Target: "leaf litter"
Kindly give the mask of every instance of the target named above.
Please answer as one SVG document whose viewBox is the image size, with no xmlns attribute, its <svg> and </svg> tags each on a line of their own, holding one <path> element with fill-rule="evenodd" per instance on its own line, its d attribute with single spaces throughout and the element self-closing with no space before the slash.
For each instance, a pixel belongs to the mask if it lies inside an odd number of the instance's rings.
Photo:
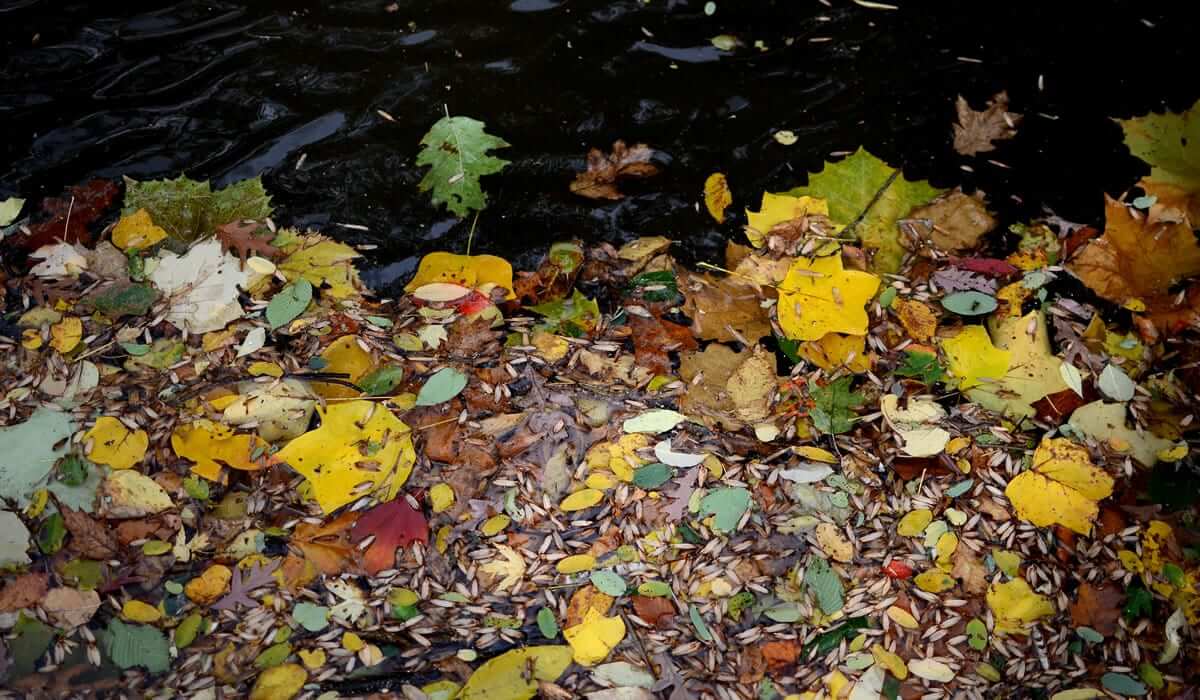
<svg viewBox="0 0 1200 700">
<path fill-rule="evenodd" d="M 135 693 L 283 698 L 384 691 L 429 698 L 644 697 L 670 689 L 669 697 L 991 697 L 1035 690 L 1054 699 L 1168 692 L 1197 684 L 1200 574 L 1195 555 L 1196 308 L 1187 293 L 1195 279 L 1196 111 L 1122 121 L 1131 151 L 1153 167 L 1140 186 L 1169 204 L 1155 210 L 1108 199 L 1103 232 L 1009 222 L 1017 236 L 1001 236 L 983 198 L 911 180 L 861 148 L 788 193 L 736 193 L 762 204 L 723 262 L 698 274 L 674 260 L 667 238 L 640 239 L 620 248 L 557 243 L 535 273 L 517 273 L 500 257 L 440 252 L 426 256 L 400 299 L 377 299 L 358 281 L 356 249 L 316 233 L 274 228 L 269 197 L 256 179 L 217 190 L 187 179 L 129 184 L 119 224 L 106 233 L 92 230 L 119 195 L 97 182 L 68 242 L 32 244 L 34 267 L 5 286 L 15 324 L 1 339 L 0 435 L 5 687 L 95 692 L 117 675 Z M 508 145 L 472 120 L 447 116 L 425 140 L 426 190 L 459 216 L 486 206 L 481 180 L 506 164 L 486 151 Z M 601 200 L 620 199 L 619 181 L 656 174 L 649 146 L 616 144 L 612 156 L 595 151 L 571 191 Z M 1012 135 L 1018 121 L 1001 94 L 980 114 L 959 105 L 964 138 L 977 153 Z M 715 173 L 703 191 L 705 221 L 732 226 L 732 185 Z M 1073 274 L 1101 301 L 1073 301 L 1054 279 Z M 103 300 L 138 284 L 138 304 Z M 116 263 L 92 265 L 100 246 L 115 247 Z M 18 217 L 24 202 L 4 203 L 4 217 Z"/>
</svg>

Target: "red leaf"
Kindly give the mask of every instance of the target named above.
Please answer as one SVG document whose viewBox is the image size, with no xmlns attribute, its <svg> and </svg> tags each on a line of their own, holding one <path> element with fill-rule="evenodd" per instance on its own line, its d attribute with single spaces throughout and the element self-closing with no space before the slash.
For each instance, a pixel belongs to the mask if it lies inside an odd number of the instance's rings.
<svg viewBox="0 0 1200 700">
<path fill-rule="evenodd" d="M 903 561 L 898 559 L 894 559 L 882 568 L 884 573 L 891 578 L 899 580 L 905 580 L 912 576 L 913 571 L 912 567 Z"/>
<path fill-rule="evenodd" d="M 1090 382 L 1084 385 L 1084 396 L 1079 396 L 1072 388 L 1049 394 L 1030 405 L 1035 409 L 1038 420 L 1053 426 L 1058 426 L 1072 414 L 1076 408 L 1100 398 L 1093 385 Z"/>
<path fill-rule="evenodd" d="M 89 244 L 93 241 L 88 229 L 90 225 L 102 217 L 121 191 L 115 182 L 97 179 L 80 186 L 72 187 L 64 198 L 49 198 L 43 201 L 43 210 L 51 218 L 30 226 L 30 235 L 14 239 L 15 244 L 30 252 L 59 240 Z"/>
<path fill-rule="evenodd" d="M 671 372 L 671 363 L 667 353 L 673 350 L 693 350 L 699 347 L 689 328 L 672 322 L 656 318 L 647 318 L 631 315 L 629 323 L 632 330 L 632 338 L 635 350 L 635 361 L 640 365 L 654 372 L 663 374 Z"/>
<path fill-rule="evenodd" d="M 950 262 L 954 267 L 989 276 L 999 278 L 1010 276 L 1019 272 L 1018 268 L 1003 260 L 988 258 L 967 258 L 951 257 Z"/>
<path fill-rule="evenodd" d="M 428 522 L 422 513 L 411 506 L 402 495 L 391 502 L 378 505 L 364 513 L 356 522 L 352 531 L 352 540 L 357 543 L 374 534 L 375 539 L 366 551 L 363 560 L 364 568 L 373 575 L 395 566 L 395 551 L 415 541 L 428 542 Z"/>
</svg>

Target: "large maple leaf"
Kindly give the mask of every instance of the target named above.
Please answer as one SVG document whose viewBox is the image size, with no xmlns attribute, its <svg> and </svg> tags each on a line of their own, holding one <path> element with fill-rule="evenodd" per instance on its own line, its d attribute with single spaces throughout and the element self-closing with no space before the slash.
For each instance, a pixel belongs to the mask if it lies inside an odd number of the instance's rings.
<svg viewBox="0 0 1200 700">
<path fill-rule="evenodd" d="M 370 535 L 376 537 L 363 555 L 363 566 L 372 575 L 395 566 L 395 551 L 415 541 L 426 543 L 428 538 L 428 522 L 422 513 L 411 506 L 402 496 L 393 500 L 376 506 L 364 513 L 355 524 L 352 531 L 352 541 L 360 542 Z"/>
<path fill-rule="evenodd" d="M 508 165 L 508 161 L 486 154 L 489 150 L 507 147 L 511 145 L 502 139 L 485 133 L 485 123 L 466 117 L 452 117 L 448 115 L 438 121 L 421 140 L 423 147 L 417 158 L 417 165 L 432 166 L 418 185 L 421 192 L 432 191 L 432 201 L 435 206 L 442 204 L 459 217 L 465 217 L 469 211 L 485 209 L 487 198 L 480 185 L 480 178 L 485 175 L 496 173 Z"/>
<path fill-rule="evenodd" d="M 828 201 L 829 216 L 834 222 L 848 226 L 844 235 L 857 235 L 866 246 L 875 250 L 873 270 L 892 273 L 899 270 L 905 251 L 901 245 L 897 223 L 914 208 L 932 200 L 944 191 L 930 185 L 925 181 L 908 181 L 899 171 L 860 147 L 855 153 L 836 163 L 827 163 L 820 172 L 810 174 L 808 186 L 794 189 L 787 194 L 822 198 Z"/>
<path fill-rule="evenodd" d="M 1186 217 L 1193 226 L 1200 225 L 1200 100 L 1183 113 L 1152 113 L 1127 120 L 1118 120 L 1124 132 L 1125 142 L 1132 154 L 1151 165 L 1151 174 L 1139 183 L 1147 193 L 1155 196 L 1158 200 L 1152 214 L 1165 209 Z"/>
</svg>

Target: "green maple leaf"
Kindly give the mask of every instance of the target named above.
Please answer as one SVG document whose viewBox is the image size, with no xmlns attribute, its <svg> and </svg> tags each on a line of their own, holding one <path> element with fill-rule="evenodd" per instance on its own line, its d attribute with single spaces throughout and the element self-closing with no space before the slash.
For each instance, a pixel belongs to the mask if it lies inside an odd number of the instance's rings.
<svg viewBox="0 0 1200 700">
<path fill-rule="evenodd" d="M 1192 226 L 1200 225 L 1200 100 L 1183 113 L 1152 113 L 1127 120 L 1117 120 L 1124 131 L 1124 140 L 1131 153 L 1151 166 L 1151 174 L 1140 183 L 1147 192 L 1156 195 L 1160 200 L 1176 200 L 1192 218 Z"/>
<path fill-rule="evenodd" d="M 815 405 L 808 413 L 817 431 L 828 434 L 839 434 L 847 432 L 852 428 L 855 416 L 854 409 L 865 404 L 865 398 L 862 394 L 849 390 L 853 377 L 847 376 L 831 382 L 825 386 L 820 386 L 813 382 L 809 383 L 809 393 Z"/>
<path fill-rule="evenodd" d="M 831 220 L 848 226 L 846 234 L 859 237 L 866 246 L 876 250 L 873 267 L 876 271 L 892 273 L 899 270 L 905 251 L 901 245 L 897 222 L 908 215 L 913 208 L 927 203 L 943 192 L 924 181 L 909 181 L 897 170 L 860 147 L 854 154 L 836 163 L 827 163 L 820 172 L 809 174 L 809 185 L 791 190 L 788 195 L 818 197 L 827 200 Z"/>
<path fill-rule="evenodd" d="M 928 387 L 932 387 L 935 383 L 943 381 L 945 374 L 944 368 L 939 364 L 937 356 L 930 353 L 911 351 L 906 351 L 903 363 L 896 369 L 895 373 L 900 376 L 918 378 Z"/>
<path fill-rule="evenodd" d="M 489 150 L 508 147 L 508 142 L 486 133 L 484 123 L 467 117 L 446 117 L 439 120 L 421 140 L 423 147 L 417 158 L 417 165 L 431 166 L 418 186 L 422 192 L 432 191 L 432 201 L 435 206 L 442 204 L 459 217 L 465 217 L 470 210 L 483 210 L 487 204 L 487 195 L 481 190 L 480 180 L 482 176 L 499 172 L 510 162 L 487 154 Z"/>
<path fill-rule="evenodd" d="M 244 180 L 214 191 L 208 181 L 195 181 L 183 175 L 174 180 L 137 181 L 126 177 L 126 189 L 124 215 L 130 215 L 143 208 L 148 212 L 153 223 L 165 230 L 171 238 L 184 242 L 191 242 L 214 234 L 219 226 L 244 219 L 261 220 L 271 216 L 273 209 L 260 177 Z"/>
</svg>

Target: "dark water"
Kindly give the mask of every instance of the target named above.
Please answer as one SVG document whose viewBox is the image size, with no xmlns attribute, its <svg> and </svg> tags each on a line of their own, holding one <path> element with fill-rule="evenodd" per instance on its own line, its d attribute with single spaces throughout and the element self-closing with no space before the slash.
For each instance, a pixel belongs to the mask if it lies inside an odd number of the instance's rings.
<svg viewBox="0 0 1200 700">
<path fill-rule="evenodd" d="M 706 17 L 702 0 L 398 2 L 389 12 L 387 0 L 336 2 L 74 2 L 26 0 L 0 4 L 0 194 L 39 198 L 92 176 L 152 178 L 179 174 L 225 182 L 264 172 L 284 223 L 317 226 L 342 238 L 380 245 L 367 278 L 382 286 L 411 269 L 418 255 L 436 249 L 462 250 L 469 225 L 431 207 L 417 191 L 416 143 L 443 111 L 476 117 L 513 144 L 509 171 L 486 182 L 493 203 L 480 219 L 475 248 L 530 262 L 553 240 L 573 236 L 614 241 L 660 233 L 685 242 L 686 253 L 711 257 L 738 229 L 740 216 L 720 226 L 695 208 L 704 178 L 717 169 L 729 174 L 738 211 L 765 190 L 791 187 L 830 153 L 864 145 L 916 178 L 983 188 L 1006 218 L 1026 217 L 1048 207 L 1071 220 L 1098 220 L 1103 192 L 1120 193 L 1141 173 L 1108 117 L 1187 107 L 1199 96 L 1197 24 L 1165 2 L 896 2 L 900 12 L 863 9 L 846 0 L 717 0 L 715 14 Z M 646 142 L 660 151 L 665 171 L 618 203 L 595 203 L 569 194 L 567 185 L 589 146 L 607 147 L 617 138 Z M 958 156 L 949 147 L 954 95 L 962 93 L 978 106 L 1001 88 L 1012 96 L 1012 109 L 1028 115 L 1018 138 L 991 155 L 1012 169 Z M 712 48 L 711 36 L 736 34 L 746 45 L 731 53 Z M 776 129 L 792 129 L 800 141 L 786 148 L 771 138 Z M 368 232 L 336 227 L 339 222 L 367 226 Z"/>
</svg>

